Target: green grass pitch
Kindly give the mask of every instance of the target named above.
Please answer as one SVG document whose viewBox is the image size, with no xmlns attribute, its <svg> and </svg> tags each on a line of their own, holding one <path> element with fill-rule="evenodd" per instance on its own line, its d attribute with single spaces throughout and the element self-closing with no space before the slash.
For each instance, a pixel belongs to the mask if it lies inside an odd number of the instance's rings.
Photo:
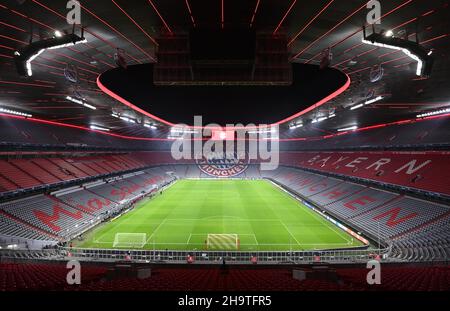
<svg viewBox="0 0 450 311">
<path fill-rule="evenodd" d="M 93 230 L 85 236 L 85 240 L 76 246 L 90 248 L 112 248 L 116 233 L 146 233 L 146 243 L 142 249 L 175 250 L 206 250 L 207 234 L 233 234 L 239 237 L 239 251 L 272 251 L 335 249 L 362 246 L 363 244 L 324 219 L 320 215 L 309 209 L 267 180 L 205 180 L 180 180 L 164 191 L 162 195 L 140 202 L 136 208 L 128 213 Z"/>
</svg>

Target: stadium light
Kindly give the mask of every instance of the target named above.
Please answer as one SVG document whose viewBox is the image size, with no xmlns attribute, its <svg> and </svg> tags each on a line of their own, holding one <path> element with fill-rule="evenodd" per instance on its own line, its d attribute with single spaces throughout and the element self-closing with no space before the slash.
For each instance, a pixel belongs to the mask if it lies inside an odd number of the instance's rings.
<svg viewBox="0 0 450 311">
<path fill-rule="evenodd" d="M 2 113 L 12 115 L 22 116 L 25 117 L 30 118 L 33 116 L 30 114 L 24 113 L 17 111 L 4 108 L 1 108 L 0 106 L 0 113 Z"/>
<path fill-rule="evenodd" d="M 364 105 L 368 105 L 382 100 L 385 98 L 383 96 L 379 96 L 377 97 L 366 101 Z"/>
<path fill-rule="evenodd" d="M 54 33 L 55 37 L 59 38 L 62 37 L 62 33 L 58 30 L 57 29 Z"/>
<path fill-rule="evenodd" d="M 383 35 L 374 31 L 370 36 L 366 36 L 366 29 L 364 26 L 363 31 L 363 37 L 362 41 L 363 43 L 380 47 L 402 51 L 406 55 L 417 62 L 416 76 L 428 77 L 431 73 L 432 68 L 434 61 L 433 57 L 431 55 L 430 50 L 423 48 L 418 42 L 414 42 L 406 39 L 394 37 L 393 33 L 390 35 L 392 31 L 388 31 Z"/>
<path fill-rule="evenodd" d="M 379 96 L 377 97 L 366 101 L 366 102 L 358 104 L 354 106 L 350 107 L 350 110 L 355 110 L 360 108 L 366 105 L 369 105 L 382 100 L 385 98 L 383 96 Z"/>
<path fill-rule="evenodd" d="M 102 127 L 94 125 L 92 125 L 91 124 L 90 129 L 95 130 L 104 131 L 108 132 L 111 130 L 103 127 Z"/>
<path fill-rule="evenodd" d="M 336 114 L 334 113 L 332 113 L 327 116 L 325 116 L 313 119 L 312 121 L 313 125 L 314 123 L 318 123 L 326 120 L 329 119 L 336 117 Z"/>
<path fill-rule="evenodd" d="M 352 131 L 358 129 L 358 127 L 356 126 L 352 126 L 350 127 L 339 129 L 338 128 L 338 132 Z"/>
<path fill-rule="evenodd" d="M 118 117 L 122 120 L 127 122 L 130 123 L 136 124 L 136 121 L 135 120 L 124 116 L 122 116 Z"/>
<path fill-rule="evenodd" d="M 158 129 L 156 128 L 158 127 L 153 124 L 150 124 L 146 123 L 145 122 L 144 127 L 149 128 L 154 130 Z"/>
<path fill-rule="evenodd" d="M 426 113 L 420 114 L 415 117 L 420 118 L 432 116 L 443 114 L 450 113 L 450 108 L 445 108 L 447 109 L 443 109 Z"/>
<path fill-rule="evenodd" d="M 32 42 L 28 45 L 22 49 L 18 50 L 14 52 L 14 58 L 17 70 L 20 76 L 30 77 L 33 75 L 32 68 L 31 64 L 33 60 L 44 52 L 48 49 L 57 49 L 75 45 L 81 43 L 86 43 L 87 41 L 83 36 L 84 31 L 82 30 L 81 37 L 73 33 L 71 34 L 63 34 L 59 31 L 55 31 L 55 36 L 51 38 L 43 40 Z M 58 36 L 59 33 L 62 36 Z"/>
<path fill-rule="evenodd" d="M 97 108 L 91 105 L 86 103 L 84 100 L 71 97 L 72 96 L 67 96 L 66 99 L 70 101 L 78 104 L 93 110 L 96 110 Z"/>
<path fill-rule="evenodd" d="M 193 130 L 192 130 L 184 128 L 181 128 L 177 127 L 179 128 L 173 127 L 175 128 L 171 128 L 171 133 L 174 134 L 174 133 L 177 134 L 197 134 L 198 132 L 199 131 Z"/>
<path fill-rule="evenodd" d="M 303 123 L 294 123 L 290 125 L 289 128 L 291 130 L 292 130 L 303 127 Z"/>
<path fill-rule="evenodd" d="M 394 34 L 392 30 L 388 30 L 387 32 L 386 30 L 385 36 L 388 37 L 392 37 Z"/>
<path fill-rule="evenodd" d="M 360 108 L 364 106 L 364 104 L 360 104 L 353 106 L 349 109 L 351 110 L 355 110 Z"/>
<path fill-rule="evenodd" d="M 276 133 L 277 131 L 276 129 L 272 127 L 273 128 L 264 128 L 257 130 L 248 131 L 248 134 L 263 134 Z"/>
</svg>

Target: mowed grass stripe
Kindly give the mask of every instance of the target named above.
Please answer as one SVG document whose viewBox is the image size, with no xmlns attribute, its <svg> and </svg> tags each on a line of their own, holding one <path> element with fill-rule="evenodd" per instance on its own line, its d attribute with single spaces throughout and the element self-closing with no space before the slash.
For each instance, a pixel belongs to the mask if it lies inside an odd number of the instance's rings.
<svg viewBox="0 0 450 311">
<path fill-rule="evenodd" d="M 86 240 L 76 246 L 96 248 L 112 248 L 116 233 L 147 233 L 147 243 L 143 249 L 198 250 L 206 249 L 207 234 L 238 234 L 242 251 L 272 250 L 277 251 L 294 249 L 293 250 L 333 249 L 361 246 L 362 244 L 324 219 L 319 215 L 306 207 L 289 195 L 266 180 L 205 180 L 180 180 L 163 192 L 163 194 L 142 202 L 132 211 L 113 221 L 105 224 L 86 236 Z"/>
</svg>

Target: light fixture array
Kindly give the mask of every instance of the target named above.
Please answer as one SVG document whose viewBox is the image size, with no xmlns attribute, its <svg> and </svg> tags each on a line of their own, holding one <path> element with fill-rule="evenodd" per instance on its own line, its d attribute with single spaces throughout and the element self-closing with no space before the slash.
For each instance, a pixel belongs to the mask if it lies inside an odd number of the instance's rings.
<svg viewBox="0 0 450 311">
<path fill-rule="evenodd" d="M 96 110 L 97 108 L 85 102 L 84 100 L 76 98 L 69 96 L 67 96 L 66 99 L 70 101 L 83 106 L 93 110 Z"/>
<path fill-rule="evenodd" d="M 445 108 L 447 109 L 443 109 L 435 111 L 425 113 L 417 115 L 416 117 L 419 118 L 427 117 L 432 116 L 443 114 L 450 113 L 450 108 Z"/>
<path fill-rule="evenodd" d="M 24 113 L 17 111 L 4 108 L 1 108 L 0 106 L 0 113 L 8 114 L 10 115 L 14 115 L 30 118 L 33 116 L 30 114 Z"/>
<path fill-rule="evenodd" d="M 361 103 L 359 104 L 351 107 L 350 110 L 355 110 L 360 108 L 366 105 L 369 105 L 382 100 L 385 98 L 382 96 L 378 96 L 378 97 L 365 101 L 367 102 Z"/>
</svg>

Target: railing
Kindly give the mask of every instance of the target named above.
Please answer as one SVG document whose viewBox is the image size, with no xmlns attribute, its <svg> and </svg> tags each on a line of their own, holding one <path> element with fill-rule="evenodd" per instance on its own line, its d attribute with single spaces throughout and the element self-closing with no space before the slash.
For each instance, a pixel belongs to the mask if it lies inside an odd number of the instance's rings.
<svg viewBox="0 0 450 311">
<path fill-rule="evenodd" d="M 389 251 L 389 248 L 376 250 L 377 249 L 317 251 L 257 251 L 253 252 L 235 251 L 186 251 L 164 250 L 127 250 L 105 249 L 72 248 L 60 247 L 56 252 L 62 259 L 71 260 L 109 262 L 120 262 L 165 263 L 188 263 L 186 262 L 201 264 L 222 264 L 224 259 L 227 263 L 234 264 L 252 263 L 269 264 L 278 264 L 289 263 L 293 264 L 326 263 L 347 263 L 366 262 L 379 256 L 386 259 Z"/>
</svg>

